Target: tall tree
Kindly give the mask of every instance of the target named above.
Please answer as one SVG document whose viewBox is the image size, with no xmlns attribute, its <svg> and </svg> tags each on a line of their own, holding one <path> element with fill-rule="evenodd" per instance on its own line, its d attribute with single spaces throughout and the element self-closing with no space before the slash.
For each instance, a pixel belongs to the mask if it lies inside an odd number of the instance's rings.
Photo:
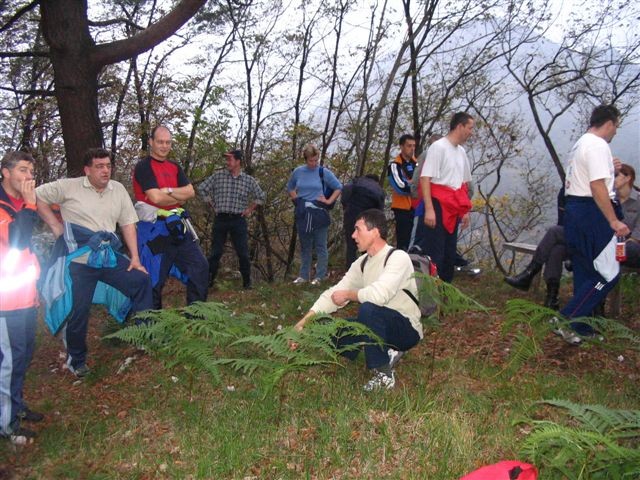
<svg viewBox="0 0 640 480">
<path fill-rule="evenodd" d="M 91 34 L 87 0 L 36 0 L 19 8 L 0 29 L 4 30 L 19 21 L 21 17 L 36 6 L 40 6 L 40 23 L 45 40 L 49 48 L 48 52 L 31 52 L 31 54 L 46 54 L 51 62 L 54 71 L 55 93 L 59 109 L 67 160 L 67 170 L 70 175 L 80 174 L 82 168 L 82 156 L 87 147 L 103 145 L 103 134 L 98 105 L 99 74 L 104 67 L 133 57 L 152 48 L 172 35 L 193 16 L 205 4 L 207 0 L 180 0 L 170 12 L 159 20 L 130 38 L 97 44 Z M 27 52 L 15 52 L 17 54 L 30 54 Z"/>
</svg>

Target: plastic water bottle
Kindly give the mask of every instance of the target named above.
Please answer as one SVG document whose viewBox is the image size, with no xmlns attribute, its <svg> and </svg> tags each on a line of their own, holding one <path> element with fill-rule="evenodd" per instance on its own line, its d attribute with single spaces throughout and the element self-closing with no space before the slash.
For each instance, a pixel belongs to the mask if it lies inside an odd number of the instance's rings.
<svg viewBox="0 0 640 480">
<path fill-rule="evenodd" d="M 616 260 L 621 263 L 626 261 L 627 260 L 625 239 L 622 235 L 617 237 L 616 250 Z"/>
</svg>

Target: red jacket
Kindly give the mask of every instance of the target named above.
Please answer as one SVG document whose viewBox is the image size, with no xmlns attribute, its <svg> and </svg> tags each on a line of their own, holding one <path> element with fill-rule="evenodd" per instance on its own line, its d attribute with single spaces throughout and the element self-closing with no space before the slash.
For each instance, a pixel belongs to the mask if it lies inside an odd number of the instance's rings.
<svg viewBox="0 0 640 480">
<path fill-rule="evenodd" d="M 462 184 L 461 188 L 457 189 L 442 185 L 431 183 L 431 196 L 439 201 L 441 206 L 443 226 L 449 233 L 453 233 L 458 219 L 462 217 L 471 210 L 472 206 L 468 196 L 468 188 L 466 183 Z"/>
<path fill-rule="evenodd" d="M 35 205 L 24 204 L 21 210 L 16 210 L 6 195 L 3 189 L 0 185 L 0 311 L 11 311 L 38 306 L 38 299 L 36 284 L 40 274 L 40 267 L 37 258 L 30 248 L 30 243 L 33 225 L 36 217 Z"/>
</svg>

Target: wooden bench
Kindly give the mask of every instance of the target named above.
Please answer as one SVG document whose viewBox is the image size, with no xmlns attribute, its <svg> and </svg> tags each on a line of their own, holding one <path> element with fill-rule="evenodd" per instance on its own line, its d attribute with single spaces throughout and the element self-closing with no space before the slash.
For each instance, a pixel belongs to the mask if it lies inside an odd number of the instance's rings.
<svg viewBox="0 0 640 480">
<path fill-rule="evenodd" d="M 521 253 L 531 255 L 535 253 L 537 246 L 532 244 L 517 242 L 507 242 L 503 244 L 503 250 L 508 250 L 512 252 L 512 258 L 511 260 L 510 271 L 512 270 L 515 263 L 516 253 Z M 539 290 L 541 274 L 537 273 L 534 277 L 531 284 L 535 293 Z"/>
<path fill-rule="evenodd" d="M 616 318 L 620 316 L 621 312 L 622 301 L 622 297 L 621 278 L 608 296 L 609 298 L 609 312 L 610 316 Z M 627 274 L 633 273 L 640 274 L 640 268 L 636 268 L 621 266 L 621 276 Z"/>
</svg>

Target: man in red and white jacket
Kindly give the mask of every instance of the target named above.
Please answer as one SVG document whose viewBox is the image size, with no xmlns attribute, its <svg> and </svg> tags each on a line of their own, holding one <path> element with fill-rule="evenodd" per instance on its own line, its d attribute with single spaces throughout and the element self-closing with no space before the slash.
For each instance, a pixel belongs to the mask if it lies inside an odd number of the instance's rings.
<svg viewBox="0 0 640 480">
<path fill-rule="evenodd" d="M 34 431 L 21 427 L 21 421 L 42 421 L 43 415 L 28 409 L 23 399 L 23 385 L 26 371 L 31 361 L 34 349 L 38 300 L 36 285 L 40 272 L 38 260 L 30 248 L 32 232 L 37 218 L 33 156 L 24 152 L 8 152 L 1 161 L 2 182 L 0 186 L 0 436 L 8 437 L 13 444 L 27 444 L 36 435 Z"/>
</svg>

